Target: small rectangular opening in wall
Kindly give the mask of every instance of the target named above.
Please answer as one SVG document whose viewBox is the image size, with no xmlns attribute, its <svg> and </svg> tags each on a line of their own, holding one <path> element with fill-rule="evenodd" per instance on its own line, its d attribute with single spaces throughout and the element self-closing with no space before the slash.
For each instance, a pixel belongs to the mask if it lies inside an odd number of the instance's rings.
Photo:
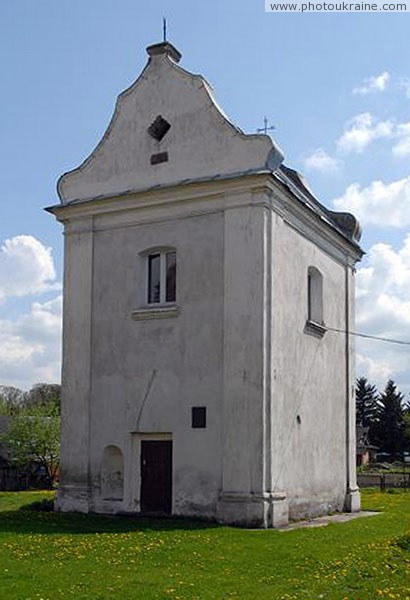
<svg viewBox="0 0 410 600">
<path fill-rule="evenodd" d="M 206 407 L 192 407 L 192 428 L 206 428 Z"/>
<path fill-rule="evenodd" d="M 159 153 L 153 154 L 152 153 L 150 161 L 151 165 L 154 165 L 159 164 L 164 162 L 168 162 L 168 152 L 163 152 Z"/>
</svg>

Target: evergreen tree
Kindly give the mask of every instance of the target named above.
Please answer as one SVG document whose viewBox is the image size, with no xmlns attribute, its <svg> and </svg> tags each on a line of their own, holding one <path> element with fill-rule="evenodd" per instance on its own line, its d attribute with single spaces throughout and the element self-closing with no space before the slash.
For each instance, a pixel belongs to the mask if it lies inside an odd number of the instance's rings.
<svg viewBox="0 0 410 600">
<path fill-rule="evenodd" d="M 359 377 L 356 382 L 356 424 L 365 427 L 372 427 L 377 419 L 378 409 L 378 405 L 377 400 L 378 396 L 378 392 L 375 386 L 369 383 L 365 377 Z"/>
<path fill-rule="evenodd" d="M 404 420 L 405 424 L 404 439 L 404 450 L 408 452 L 410 452 L 410 404 L 408 401 L 404 409 Z"/>
<path fill-rule="evenodd" d="M 404 448 L 405 440 L 405 428 L 404 407 L 402 403 L 404 396 L 398 391 L 395 383 L 390 379 L 386 385 L 384 392 L 380 396 L 378 402 L 379 407 L 378 411 L 377 420 L 374 430 L 374 434 L 376 443 L 379 447 L 379 451 L 389 453 L 391 460 L 401 459 Z"/>
</svg>

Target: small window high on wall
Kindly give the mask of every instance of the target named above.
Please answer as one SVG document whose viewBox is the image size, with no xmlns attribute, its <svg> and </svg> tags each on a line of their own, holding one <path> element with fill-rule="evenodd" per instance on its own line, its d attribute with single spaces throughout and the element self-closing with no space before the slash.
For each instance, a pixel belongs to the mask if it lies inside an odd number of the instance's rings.
<svg viewBox="0 0 410 600">
<path fill-rule="evenodd" d="M 148 289 L 147 300 L 148 304 L 162 304 L 176 301 L 176 253 L 173 249 L 153 252 L 147 255 L 148 283 Z"/>
<path fill-rule="evenodd" d="M 323 276 L 317 268 L 313 267 L 308 267 L 307 286 L 307 303 L 308 321 L 321 325 L 324 325 L 323 312 Z"/>
</svg>

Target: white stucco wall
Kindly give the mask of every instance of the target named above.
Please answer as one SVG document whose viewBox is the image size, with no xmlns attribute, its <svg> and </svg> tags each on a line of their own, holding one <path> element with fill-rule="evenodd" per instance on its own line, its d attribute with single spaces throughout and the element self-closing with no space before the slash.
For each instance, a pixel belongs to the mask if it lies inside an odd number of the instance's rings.
<svg viewBox="0 0 410 600">
<path fill-rule="evenodd" d="M 59 501 L 61 509 L 82 507 L 84 490 L 89 482 L 87 511 L 139 511 L 140 489 L 139 456 L 141 438 L 173 439 L 173 513 L 194 514 L 245 524 L 275 524 L 275 507 L 280 507 L 279 525 L 285 518 L 285 504 L 292 516 L 310 515 L 343 508 L 348 480 L 347 457 L 346 400 L 348 382 L 345 336 L 328 331 L 321 338 L 306 332 L 308 267 L 315 266 L 323 276 L 324 323 L 343 330 L 346 322 L 346 269 L 341 258 L 330 255 L 318 228 L 307 233 L 298 230 L 297 222 L 278 214 L 257 181 L 241 179 L 242 188 L 219 194 L 205 194 L 219 184 L 207 184 L 195 207 L 171 200 L 167 206 L 156 207 L 157 198 L 142 195 L 124 202 L 102 204 L 94 218 L 75 219 L 67 226 L 66 279 L 69 290 L 65 304 L 65 397 L 62 490 Z M 145 251 L 159 246 L 177 249 L 177 314 L 162 319 L 140 317 L 145 304 Z M 113 445 L 121 449 L 124 461 L 124 496 L 122 501 L 105 500 L 101 493 L 101 461 L 105 447 Z M 207 406 L 207 429 L 191 429 L 191 406 Z M 75 215 L 85 208 L 69 208 Z M 173 191 L 175 200 L 183 192 Z M 144 203 L 150 199 L 151 211 Z"/>
<path fill-rule="evenodd" d="M 222 385 L 223 295 L 223 214 L 216 214 L 97 232 L 94 236 L 92 370 L 91 415 L 91 470 L 94 492 L 98 496 L 100 459 L 105 445 L 113 442 L 123 449 L 127 472 L 131 464 L 137 481 L 139 464 L 130 441 L 131 432 L 163 432 L 172 434 L 174 466 L 174 512 L 196 512 L 200 506 L 204 514 L 214 514 L 220 481 Z M 145 260 L 139 253 L 158 245 L 175 247 L 177 254 L 177 304 L 180 309 L 178 317 L 132 321 L 131 312 L 141 306 L 141 290 L 145 285 Z M 204 430 L 191 428 L 191 406 L 207 406 L 208 427 Z M 139 485 L 128 485 L 124 508 L 133 511 L 138 507 Z"/>
<path fill-rule="evenodd" d="M 345 335 L 328 330 L 322 338 L 306 332 L 307 308 L 307 274 L 309 265 L 316 267 L 323 276 L 323 315 L 325 325 L 345 330 L 345 268 L 277 216 L 275 220 L 272 255 L 274 264 L 272 352 L 273 356 L 272 405 L 272 470 L 273 486 L 286 490 L 292 515 L 309 514 L 327 510 L 342 509 L 346 491 L 346 376 Z"/>
<path fill-rule="evenodd" d="M 172 513 L 203 516 L 249 526 L 277 526 L 286 523 L 289 514 L 299 516 L 341 508 L 350 493 L 350 509 L 359 508 L 354 469 L 354 425 L 352 409 L 353 349 L 343 336 L 329 331 L 321 338 L 305 331 L 307 315 L 307 268 L 312 265 L 323 274 L 324 324 L 337 328 L 353 327 L 353 287 L 350 267 L 360 255 L 323 210 L 315 212 L 315 203 L 288 179 L 285 171 L 274 177 L 283 156 L 268 136 L 245 135 L 232 125 L 216 106 L 206 82 L 177 67 L 166 44 L 158 47 L 138 81 L 120 96 L 112 122 L 98 147 L 80 167 L 62 177 L 58 186 L 63 205 L 49 209 L 65 224 L 65 260 L 62 449 L 62 483 L 57 502 L 58 509 L 107 512 L 140 511 L 140 451 L 142 439 L 173 440 Z M 175 305 L 165 314 L 145 305 L 146 250 L 160 247 L 177 250 L 177 296 Z M 159 143 L 148 134 L 148 126 L 160 114 L 172 125 Z M 207 406 L 207 429 L 191 428 L 191 407 Z M 110 477 L 116 478 L 114 499 L 109 499 L 100 484 Z M 170 159 L 160 164 L 150 164 L 151 154 L 167 151 Z M 115 459 L 116 468 L 101 462 L 107 446 Z M 350 283 L 346 308 L 346 280 Z"/>
</svg>

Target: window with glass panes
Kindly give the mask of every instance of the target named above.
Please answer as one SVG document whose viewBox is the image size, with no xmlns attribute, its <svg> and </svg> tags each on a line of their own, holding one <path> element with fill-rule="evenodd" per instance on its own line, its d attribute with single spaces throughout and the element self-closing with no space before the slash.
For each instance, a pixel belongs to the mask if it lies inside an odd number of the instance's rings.
<svg viewBox="0 0 410 600">
<path fill-rule="evenodd" d="M 176 251 L 159 251 L 148 255 L 148 296 L 147 300 L 149 304 L 175 302 L 176 298 Z"/>
</svg>

